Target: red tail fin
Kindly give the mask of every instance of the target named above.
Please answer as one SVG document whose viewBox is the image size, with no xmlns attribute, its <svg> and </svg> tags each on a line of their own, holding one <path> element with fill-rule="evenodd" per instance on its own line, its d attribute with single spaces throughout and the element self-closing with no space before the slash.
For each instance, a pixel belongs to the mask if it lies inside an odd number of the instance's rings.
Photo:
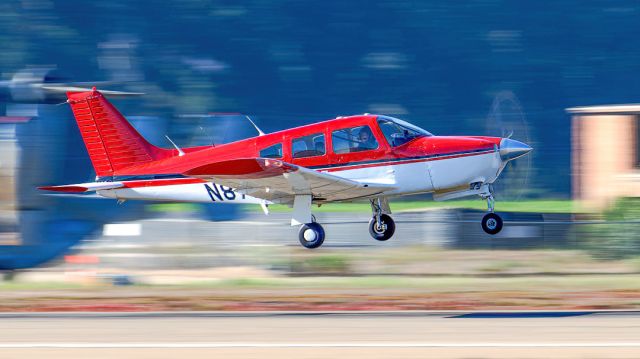
<svg viewBox="0 0 640 359">
<path fill-rule="evenodd" d="M 67 93 L 70 104 L 96 173 L 98 177 L 111 176 L 116 172 L 124 168 L 153 161 L 171 156 L 175 151 L 156 147 L 145 140 L 128 122 L 111 103 L 106 100 L 102 94 L 94 89 L 93 91 L 72 93 Z"/>
</svg>

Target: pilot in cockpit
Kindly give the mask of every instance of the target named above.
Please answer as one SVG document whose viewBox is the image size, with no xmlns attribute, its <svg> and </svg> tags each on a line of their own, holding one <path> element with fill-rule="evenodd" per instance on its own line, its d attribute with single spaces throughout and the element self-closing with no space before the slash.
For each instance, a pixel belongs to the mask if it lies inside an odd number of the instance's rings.
<svg viewBox="0 0 640 359">
<path fill-rule="evenodd" d="M 365 150 L 376 149 L 377 145 L 376 141 L 369 127 L 365 126 L 359 131 L 358 138 L 357 149 L 361 151 Z"/>
</svg>

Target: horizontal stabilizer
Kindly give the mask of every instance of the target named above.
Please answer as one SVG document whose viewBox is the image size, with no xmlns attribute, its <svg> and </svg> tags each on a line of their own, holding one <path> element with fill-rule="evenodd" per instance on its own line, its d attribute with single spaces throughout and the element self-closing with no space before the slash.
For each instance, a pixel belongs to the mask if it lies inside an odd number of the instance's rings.
<svg viewBox="0 0 640 359">
<path fill-rule="evenodd" d="M 91 183 L 86 183 L 65 185 L 55 186 L 46 186 L 38 187 L 38 189 L 48 191 L 60 192 L 71 193 L 79 193 L 92 192 L 101 190 L 105 190 L 121 188 L 124 186 L 122 182 L 93 182 Z"/>
<path fill-rule="evenodd" d="M 42 89 L 53 92 L 67 93 L 68 92 L 81 92 L 92 91 L 92 88 L 74 86 L 62 85 L 46 85 L 41 87 Z M 108 97 L 118 97 L 141 96 L 145 93 L 131 92 L 111 90 L 100 90 L 100 93 Z"/>
</svg>

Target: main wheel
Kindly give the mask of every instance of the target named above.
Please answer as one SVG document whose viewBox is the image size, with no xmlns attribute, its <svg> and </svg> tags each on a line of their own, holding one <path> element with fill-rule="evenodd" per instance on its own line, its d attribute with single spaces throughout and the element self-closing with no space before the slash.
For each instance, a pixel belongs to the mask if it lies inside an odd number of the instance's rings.
<svg viewBox="0 0 640 359">
<path fill-rule="evenodd" d="M 386 214 L 382 214 L 380 217 L 380 223 L 377 223 L 375 217 L 370 220 L 369 225 L 369 231 L 371 236 L 375 239 L 379 241 L 385 241 L 391 238 L 395 231 L 395 224 L 393 220 L 390 216 Z"/>
<path fill-rule="evenodd" d="M 302 225 L 299 230 L 299 240 L 302 245 L 307 248 L 312 249 L 319 247 L 324 243 L 325 233 L 323 228 L 319 223 L 313 222 Z"/>
<path fill-rule="evenodd" d="M 500 232 L 503 226 L 503 221 L 500 216 L 494 213 L 488 213 L 483 217 L 481 222 L 483 230 L 488 234 L 494 235 Z"/>
</svg>

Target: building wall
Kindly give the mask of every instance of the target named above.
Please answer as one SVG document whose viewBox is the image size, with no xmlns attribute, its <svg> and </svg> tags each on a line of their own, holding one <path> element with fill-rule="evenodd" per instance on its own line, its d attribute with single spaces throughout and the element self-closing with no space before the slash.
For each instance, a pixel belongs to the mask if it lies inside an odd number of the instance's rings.
<svg viewBox="0 0 640 359">
<path fill-rule="evenodd" d="M 0 140 L 0 210 L 11 209 L 15 204 L 15 184 L 14 180 L 16 163 L 16 151 L 15 141 L 11 140 Z"/>
<path fill-rule="evenodd" d="M 640 196 L 640 172 L 634 168 L 635 156 L 635 149 L 636 115 L 619 115 L 615 114 L 607 115 L 587 115 L 573 116 L 572 155 L 573 193 L 574 199 L 580 200 L 586 208 L 604 208 L 618 197 L 633 196 Z"/>
</svg>

